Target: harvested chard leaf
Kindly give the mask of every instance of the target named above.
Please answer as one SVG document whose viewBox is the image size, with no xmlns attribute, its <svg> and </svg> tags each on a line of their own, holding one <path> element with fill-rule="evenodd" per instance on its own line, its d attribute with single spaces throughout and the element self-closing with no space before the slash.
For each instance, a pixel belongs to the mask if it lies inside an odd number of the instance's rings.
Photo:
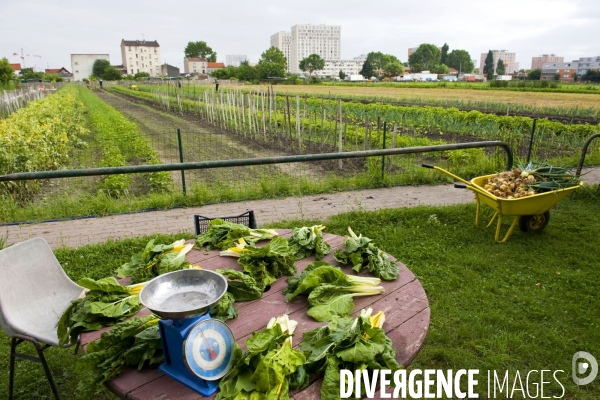
<svg viewBox="0 0 600 400">
<path fill-rule="evenodd" d="M 228 286 L 227 291 L 233 295 L 236 301 L 246 301 L 258 299 L 262 297 L 263 291 L 257 285 L 255 279 L 251 276 L 243 272 L 232 270 L 226 270 L 216 269 L 215 272 L 217 272 L 228 277 Z"/>
<path fill-rule="evenodd" d="M 340 389 L 340 369 L 354 370 L 366 370 L 370 373 L 377 369 L 389 369 L 392 373 L 401 368 L 395 360 L 396 355 L 392 342 L 386 335 L 382 328 L 385 318 L 383 311 L 371 316 L 372 309 L 363 310 L 356 319 L 334 316 L 328 325 L 314 330 L 304 332 L 300 346 L 307 360 L 305 367 L 309 375 L 324 373 L 323 382 L 321 389 L 321 399 L 326 400 L 339 399 Z M 360 393 L 365 394 L 364 385 Z"/>
<path fill-rule="evenodd" d="M 210 313 L 210 317 L 224 321 L 238 317 L 238 311 L 234 306 L 235 298 L 230 292 L 226 292 L 213 309 Z"/>
<path fill-rule="evenodd" d="M 98 330 L 107 326 L 111 326 L 137 313 L 142 307 L 138 296 L 145 283 L 127 286 L 122 286 L 112 277 L 96 280 L 85 278 L 77 283 L 86 289 L 83 297 L 73 301 L 62 314 L 57 326 L 57 332 L 59 344 L 76 343 L 78 337 L 81 332 Z"/>
<path fill-rule="evenodd" d="M 338 249 L 334 254 L 334 258 L 339 262 L 345 265 L 352 264 L 354 272 L 359 273 L 363 267 L 379 278 L 383 280 L 389 281 L 397 279 L 399 275 L 399 267 L 396 262 L 391 261 L 383 251 L 373 245 L 372 240 L 366 237 L 356 235 L 349 226 L 348 230 L 351 236 L 346 236 L 344 242 L 345 250 Z"/>
<path fill-rule="evenodd" d="M 381 281 L 377 278 L 370 278 L 351 276 L 344 274 L 341 269 L 324 262 L 315 262 L 308 265 L 304 272 L 297 277 L 288 278 L 289 286 L 283 292 L 286 296 L 286 300 L 290 301 L 298 295 L 303 294 L 308 295 L 308 302 L 310 307 L 307 314 L 318 321 L 329 321 L 334 316 L 347 316 L 351 314 L 354 306 L 353 297 L 374 295 L 384 293 L 383 287 L 377 286 Z"/>
<path fill-rule="evenodd" d="M 253 332 L 253 337 L 246 341 L 247 352 L 243 354 L 236 342 L 234 346 L 234 354 L 231 370 L 224 376 L 219 385 L 220 390 L 215 400 L 242 399 L 289 399 L 289 388 L 299 389 L 308 385 L 308 376 L 304 369 L 305 357 L 302 352 L 292 348 L 291 336 L 298 323 L 291 321 L 285 316 L 272 319 L 266 329 L 260 332 Z"/>
<path fill-rule="evenodd" d="M 294 253 L 289 247 L 287 239 L 282 237 L 276 237 L 265 246 L 260 248 L 249 246 L 243 240 L 236 246 L 221 252 L 221 256 L 231 256 L 238 257 L 238 263 L 243 267 L 244 271 L 254 279 L 258 288 L 263 292 L 265 288 L 275 282 L 277 278 L 283 275 L 294 275 L 296 272 Z"/>
<path fill-rule="evenodd" d="M 322 225 L 314 225 L 316 226 L 308 227 L 294 228 L 288 244 L 295 254 L 295 259 L 298 260 L 315 255 L 317 260 L 321 260 L 326 255 L 330 253 L 330 245 L 323 240 L 322 230 L 326 227 Z"/>
<path fill-rule="evenodd" d="M 198 236 L 195 246 L 199 248 L 206 247 L 206 250 L 218 249 L 222 250 L 234 246 L 240 238 L 244 239 L 249 244 L 253 244 L 261 240 L 270 239 L 278 235 L 276 231 L 271 229 L 252 229 L 244 225 L 225 221 L 219 218 L 211 220 L 208 224 L 209 228 L 208 231 Z"/>
<path fill-rule="evenodd" d="M 115 325 L 111 330 L 102 334 L 100 338 L 87 344 L 87 354 L 79 358 L 75 367 L 75 371 L 83 376 L 78 385 L 75 398 L 91 399 L 99 385 L 112 379 L 119 375 L 127 365 L 141 369 L 147 367 L 157 367 L 163 360 L 162 345 L 158 328 L 158 318 L 152 315 L 141 318 L 133 318 Z"/>
<path fill-rule="evenodd" d="M 185 244 L 184 238 L 168 245 L 164 244 L 154 244 L 154 239 L 151 239 L 142 252 L 132 256 L 130 262 L 122 265 L 116 272 L 120 279 L 131 275 L 131 282 L 136 283 L 148 281 L 159 275 L 170 272 L 187 268 L 190 264 L 185 259 L 185 255 L 192 249 L 193 244 Z"/>
</svg>

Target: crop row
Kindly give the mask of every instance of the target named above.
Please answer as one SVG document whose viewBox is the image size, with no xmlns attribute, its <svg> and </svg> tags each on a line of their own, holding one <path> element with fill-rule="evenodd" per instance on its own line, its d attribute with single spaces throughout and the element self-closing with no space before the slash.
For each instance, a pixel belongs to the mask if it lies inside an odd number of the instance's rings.
<svg viewBox="0 0 600 400">
<path fill-rule="evenodd" d="M 102 152 L 99 167 L 114 167 L 139 164 L 156 164 L 160 163 L 158 156 L 145 136 L 139 133 L 136 124 L 127 120 L 122 114 L 104 102 L 86 88 L 79 87 L 81 97 L 87 109 L 95 140 Z M 128 193 L 132 180 L 132 175 L 111 175 L 104 178 L 100 185 L 100 191 L 114 197 L 118 197 Z M 169 172 L 156 172 L 142 175 L 152 191 L 165 191 L 169 186 L 171 181 Z"/>
<path fill-rule="evenodd" d="M 83 113 L 84 109 L 83 105 L 78 99 L 77 87 L 71 86 L 63 89 L 54 95 L 40 100 L 33 101 L 4 119 L 0 121 L 0 174 L 35 171 L 54 170 L 61 168 L 69 159 L 69 155 L 74 148 L 81 147 L 87 145 L 81 139 L 87 132 Z M 36 181 L 23 181 L 2 185 L 4 189 L 20 198 L 24 198 L 38 190 L 40 183 Z"/>
</svg>

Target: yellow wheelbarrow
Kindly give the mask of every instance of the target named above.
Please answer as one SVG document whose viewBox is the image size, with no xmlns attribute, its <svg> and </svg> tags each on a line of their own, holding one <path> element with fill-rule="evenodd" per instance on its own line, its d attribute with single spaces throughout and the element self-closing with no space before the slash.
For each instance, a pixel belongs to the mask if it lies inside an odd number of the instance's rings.
<svg viewBox="0 0 600 400">
<path fill-rule="evenodd" d="M 506 199 L 495 196 L 487 191 L 483 187 L 487 179 L 497 174 L 482 176 L 474 178 L 469 182 L 439 167 L 423 164 L 423 167 L 435 169 L 463 183 L 461 184 L 455 183 L 455 187 L 460 188 L 466 188 L 473 191 L 476 199 L 476 217 L 475 224 L 479 227 L 480 205 L 481 201 L 495 210 L 494 215 L 486 227 L 491 226 L 497 216 L 498 219 L 495 235 L 495 241 L 499 243 L 506 241 L 509 237 L 518 223 L 520 228 L 524 232 L 540 232 L 545 228 L 549 221 L 550 216 L 549 209 L 573 191 L 581 186 L 582 182 L 575 186 L 515 199 Z M 504 216 L 514 216 L 515 218 L 503 239 L 499 241 L 502 222 Z"/>
</svg>

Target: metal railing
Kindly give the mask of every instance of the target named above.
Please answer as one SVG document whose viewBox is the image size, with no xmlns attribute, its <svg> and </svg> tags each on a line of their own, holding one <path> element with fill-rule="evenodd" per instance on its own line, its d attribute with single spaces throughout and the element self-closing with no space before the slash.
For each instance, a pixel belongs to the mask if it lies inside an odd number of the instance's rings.
<svg viewBox="0 0 600 400">
<path fill-rule="evenodd" d="M 379 157 L 404 154 L 411 154 L 469 149 L 491 147 L 502 147 L 506 153 L 506 170 L 511 170 L 513 163 L 513 154 L 508 144 L 500 141 L 484 141 L 467 143 L 389 149 L 302 155 L 285 156 L 249 159 L 238 159 L 196 162 L 188 162 L 164 164 L 113 167 L 31 172 L 21 172 L 0 176 L 0 182 L 78 177 L 105 175 L 126 174 L 147 173 L 165 171 L 178 171 L 263 165 L 304 162 L 326 160 L 339 160 L 357 158 Z"/>
</svg>

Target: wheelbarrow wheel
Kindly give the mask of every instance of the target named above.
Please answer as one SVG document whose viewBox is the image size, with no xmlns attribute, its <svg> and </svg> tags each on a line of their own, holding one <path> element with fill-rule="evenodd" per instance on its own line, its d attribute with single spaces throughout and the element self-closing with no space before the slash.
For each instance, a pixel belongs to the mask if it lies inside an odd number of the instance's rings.
<svg viewBox="0 0 600 400">
<path fill-rule="evenodd" d="M 550 219 L 550 214 L 548 210 L 542 214 L 533 215 L 521 216 L 519 220 L 519 226 L 522 232 L 533 232 L 537 233 L 542 231 L 547 225 Z"/>
</svg>

